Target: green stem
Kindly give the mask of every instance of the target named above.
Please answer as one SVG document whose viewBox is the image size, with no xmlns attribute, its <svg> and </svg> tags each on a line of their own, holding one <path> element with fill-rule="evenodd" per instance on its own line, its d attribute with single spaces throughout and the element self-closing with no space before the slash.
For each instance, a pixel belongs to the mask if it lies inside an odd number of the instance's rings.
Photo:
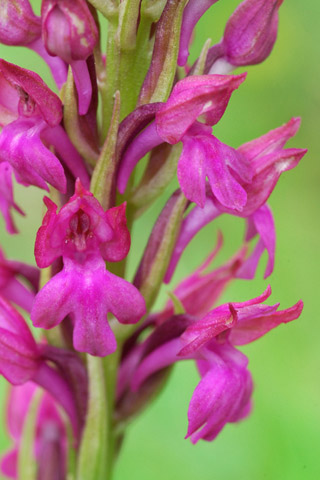
<svg viewBox="0 0 320 480">
<path fill-rule="evenodd" d="M 85 425 L 82 436 L 78 458 L 77 467 L 77 480 L 107 480 L 111 479 L 111 474 L 113 461 L 111 457 L 109 448 L 110 438 L 110 408 L 107 397 L 103 362 L 101 358 L 87 355 L 87 363 L 89 382 L 89 393 L 88 406 Z"/>
<path fill-rule="evenodd" d="M 100 90 L 102 102 L 102 142 L 103 144 L 106 137 L 112 117 L 115 92 L 118 90 L 119 82 L 120 50 L 116 39 L 116 35 L 118 27 L 118 17 L 109 22 L 108 27 L 107 52 L 106 81 L 101 87 Z"/>
<path fill-rule="evenodd" d="M 121 108 L 121 119 L 125 118 L 136 106 L 140 90 L 151 60 L 152 46 L 149 39 L 152 22 L 149 17 L 142 17 L 140 20 L 139 27 L 137 35 L 135 48 L 132 50 L 122 50 L 121 55 L 119 75 L 120 92 L 123 97 Z"/>
<path fill-rule="evenodd" d="M 105 376 L 106 389 L 107 403 L 107 411 L 108 423 L 107 430 L 108 457 L 109 461 L 107 467 L 106 480 L 111 480 L 112 476 L 115 459 L 116 451 L 116 440 L 114 428 L 114 420 L 113 422 L 114 414 L 115 399 L 118 368 L 121 355 L 121 350 L 118 345 L 117 350 L 112 354 L 108 356 L 103 359 L 103 363 Z"/>
</svg>

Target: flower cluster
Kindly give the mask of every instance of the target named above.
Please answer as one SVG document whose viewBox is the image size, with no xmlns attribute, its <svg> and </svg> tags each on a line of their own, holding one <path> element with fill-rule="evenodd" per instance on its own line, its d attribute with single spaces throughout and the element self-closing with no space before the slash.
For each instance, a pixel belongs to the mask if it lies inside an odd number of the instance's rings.
<svg viewBox="0 0 320 480">
<path fill-rule="evenodd" d="M 0 469 L 7 478 L 28 478 L 51 480 L 73 478 L 90 480 L 111 479 L 113 461 L 120 447 L 124 426 L 146 406 L 164 384 L 173 365 L 182 360 L 195 362 L 201 377 L 189 403 L 187 436 L 192 442 L 213 440 L 227 423 L 242 420 L 251 410 L 253 383 L 246 356 L 236 347 L 252 342 L 279 325 L 300 317 L 302 302 L 286 309 L 264 303 L 271 294 L 270 286 L 257 298 L 220 304 L 218 299 L 232 280 L 241 279 L 253 280 L 262 253 L 266 250 L 268 255 L 265 278 L 273 272 L 275 252 L 275 226 L 268 200 L 282 172 L 295 168 L 307 150 L 284 147 L 298 130 L 299 117 L 237 148 L 218 139 L 214 127 L 221 119 L 233 95 L 245 80 L 247 75 L 230 73 L 239 66 L 258 64 L 269 56 L 277 36 L 278 12 L 283 0 L 244 0 L 228 20 L 221 42 L 211 47 L 207 41 L 196 63 L 188 66 L 189 46 L 196 23 L 218 0 L 41 0 L 41 16 L 35 15 L 28 0 L 1 1 L 0 42 L 35 50 L 51 69 L 58 93 L 51 91 L 38 74 L 0 59 L 0 208 L 8 234 L 18 234 L 14 213 L 25 214 L 14 200 L 12 179 L 26 187 L 32 185 L 45 191 L 46 212 L 37 232 L 34 253 L 37 267 L 9 259 L 0 251 L 0 372 L 11 385 L 7 410 L 8 429 L 14 445 L 2 458 Z M 203 227 L 223 214 L 244 218 L 246 225 L 244 244 L 230 260 L 215 269 L 209 268 L 223 245 L 222 234 L 207 260 L 173 289 L 169 299 L 160 312 L 153 309 L 163 283 L 169 283 L 187 245 Z M 156 201 L 162 208 L 144 248 L 129 252 L 134 223 Z M 100 48 L 100 21 L 108 21 L 107 52 Z M 128 262 L 137 268 L 133 278 L 128 277 Z M 180 187 L 173 192 L 172 182 L 176 176 Z"/>
</svg>

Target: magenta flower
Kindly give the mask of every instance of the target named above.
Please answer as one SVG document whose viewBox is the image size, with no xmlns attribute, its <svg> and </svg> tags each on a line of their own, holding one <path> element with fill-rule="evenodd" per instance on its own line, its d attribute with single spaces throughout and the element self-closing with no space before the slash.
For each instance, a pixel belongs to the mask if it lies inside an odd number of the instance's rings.
<svg viewBox="0 0 320 480">
<path fill-rule="evenodd" d="M 277 36 L 278 22 L 278 12 L 283 0 L 245 0 L 238 7 L 227 22 L 222 43 L 226 60 L 236 66 L 257 64 L 263 61 L 271 52 Z"/>
<path fill-rule="evenodd" d="M 253 386 L 251 374 L 247 368 L 248 361 L 247 357 L 228 343 L 222 345 L 213 340 L 207 347 L 202 350 L 200 358 L 196 361 L 201 378 L 191 398 L 188 411 L 188 430 L 185 438 L 190 438 L 193 444 L 202 439 L 208 441 L 213 441 L 227 423 L 233 423 L 245 418 L 251 411 L 251 397 Z"/>
<path fill-rule="evenodd" d="M 133 375 L 131 383 L 133 390 L 138 390 L 151 375 L 179 360 L 188 359 L 196 360 L 201 380 L 194 392 L 189 406 L 188 415 L 189 425 L 187 435 L 194 444 L 201 438 L 211 442 L 227 423 L 240 420 L 250 412 L 250 398 L 252 390 L 252 382 L 250 373 L 247 368 L 248 359 L 233 347 L 250 343 L 282 323 L 287 323 L 299 317 L 304 306 L 301 301 L 289 309 L 277 311 L 279 304 L 268 306 L 261 303 L 270 296 L 271 291 L 269 287 L 262 295 L 246 302 L 225 304 L 216 308 L 199 320 L 184 315 L 172 317 L 155 330 L 140 348 L 140 364 Z"/>
<path fill-rule="evenodd" d="M 65 478 L 66 468 L 67 437 L 63 420 L 56 403 L 50 394 L 44 392 L 39 405 L 36 420 L 35 432 L 34 456 L 38 466 L 38 471 L 39 479 L 46 478 L 55 478 L 60 479 Z M 17 466 L 21 439 L 24 423 L 32 400 L 38 389 L 33 383 L 29 382 L 23 385 L 11 388 L 7 406 L 7 429 L 15 445 L 6 454 L 2 456 L 0 467 L 2 474 L 9 478 L 14 479 L 18 478 Z"/>
<path fill-rule="evenodd" d="M 288 140 L 296 134 L 300 124 L 300 118 L 293 118 L 287 124 L 275 129 L 260 137 L 239 147 L 237 151 L 246 158 L 246 161 L 250 163 L 253 173 L 251 181 L 247 182 L 240 180 L 241 187 L 246 191 L 247 201 L 242 211 L 236 211 L 227 207 L 208 191 L 204 208 L 195 207 L 184 219 L 171 261 L 164 281 L 169 282 L 174 272 L 176 266 L 185 248 L 199 230 L 223 213 L 227 213 L 250 219 L 247 239 L 252 238 L 257 231 L 261 239 L 253 256 L 243 272 L 244 278 L 251 278 L 262 252 L 266 248 L 270 257 L 266 272 L 266 276 L 272 272 L 274 257 L 275 231 L 271 212 L 265 204 L 277 183 L 282 172 L 287 171 L 297 166 L 302 157 L 306 154 L 307 150 L 291 148 L 287 149 L 283 148 Z"/>
<path fill-rule="evenodd" d="M 238 179 L 248 183 L 252 176 L 250 166 L 245 157 L 240 153 L 222 143 L 212 135 L 210 125 L 215 125 L 221 118 L 226 108 L 232 93 L 245 80 L 245 75 L 231 76 L 200 76 L 194 76 L 185 78 L 176 84 L 167 102 L 161 106 L 155 115 L 155 120 L 133 140 L 124 154 L 120 168 L 118 179 L 119 192 L 123 193 L 132 170 L 138 161 L 152 148 L 164 142 L 175 144 L 182 141 L 183 145 L 183 150 L 178 163 L 178 179 L 182 190 L 186 197 L 201 207 L 205 205 L 207 176 L 213 195 L 217 197 L 222 204 L 229 208 L 241 211 L 246 203 L 246 193 Z M 200 117 L 204 117 L 205 125 L 196 120 Z"/>
<path fill-rule="evenodd" d="M 64 191 L 66 187 L 66 182 L 63 169 L 58 159 L 45 147 L 40 137 L 41 133 L 48 127 L 56 127 L 62 120 L 62 105 L 58 97 L 46 87 L 38 75 L 20 68 L 1 60 L 0 65 L 0 80 L 1 84 L 0 105 L 0 124 L 4 127 L 0 135 L 0 161 L 8 161 L 12 166 L 18 181 L 27 185 L 35 185 L 41 188 L 47 189 L 46 182 L 50 183 L 58 189 Z"/>
<path fill-rule="evenodd" d="M 39 267 L 48 267 L 57 257 L 62 256 L 64 264 L 62 271 L 53 277 L 40 291 L 37 295 L 32 309 L 31 316 L 34 325 L 47 329 L 58 324 L 69 314 L 74 322 L 73 342 L 76 350 L 87 352 L 93 355 L 104 356 L 114 352 L 116 348 L 116 339 L 106 319 L 109 311 L 122 323 L 135 323 L 145 314 L 145 302 L 138 290 L 128 282 L 107 271 L 105 267 L 105 261 L 121 261 L 127 254 L 130 247 L 130 237 L 126 224 L 124 204 L 104 212 L 100 204 L 88 191 L 84 190 L 79 180 L 76 183 L 76 190 L 74 195 L 58 214 L 56 205 L 47 198 L 45 200 L 48 210 L 43 222 L 43 226 L 38 231 L 35 248 L 36 261 Z"/>
<path fill-rule="evenodd" d="M 245 302 L 224 304 L 214 309 L 202 318 L 189 326 L 182 336 L 182 343 L 186 345 L 180 350 L 179 355 L 191 355 L 213 338 L 217 338 L 221 340 L 227 337 L 233 345 L 243 345 L 251 342 L 266 334 L 269 331 L 282 323 L 287 323 L 299 317 L 303 307 L 302 300 L 291 308 L 281 311 L 277 311 L 279 304 L 271 306 L 261 304 L 271 295 L 271 289 L 269 286 L 264 293 L 259 296 L 251 300 Z"/>
<path fill-rule="evenodd" d="M 91 101 L 92 91 L 92 86 L 86 60 L 93 52 L 93 50 L 98 40 L 98 31 L 96 25 L 85 0 L 43 0 L 41 12 L 42 20 L 42 35 L 45 46 L 50 55 L 57 56 L 71 66 L 79 97 L 79 112 L 81 116 L 87 113 Z"/>
<path fill-rule="evenodd" d="M 56 152 L 73 174 L 80 177 L 87 186 L 88 182 L 88 174 L 81 158 L 71 143 L 60 123 L 62 119 L 62 104 L 59 98 L 48 88 L 37 74 L 4 61 L 0 59 L 0 82 L 1 86 L 0 103 L 0 125 L 4 127 L 0 135 L 0 161 L 10 163 L 14 170 L 17 181 L 25 185 L 33 185 L 48 190 L 46 182 L 63 192 L 66 188 L 66 180 L 63 168 L 59 159 L 50 151 L 49 146 L 53 146 Z"/>
<path fill-rule="evenodd" d="M 228 73 L 238 66 L 251 65 L 257 64 L 263 62 L 270 54 L 276 40 L 278 27 L 278 11 L 284 0 L 246 0 L 241 3 L 228 20 L 221 42 L 211 47 L 208 53 L 205 70 L 206 73 Z"/>
</svg>

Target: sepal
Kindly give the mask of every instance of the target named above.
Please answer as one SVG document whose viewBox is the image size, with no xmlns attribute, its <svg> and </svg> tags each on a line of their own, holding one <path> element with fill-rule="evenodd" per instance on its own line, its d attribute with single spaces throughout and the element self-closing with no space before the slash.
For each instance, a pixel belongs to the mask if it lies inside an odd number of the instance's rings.
<svg viewBox="0 0 320 480">
<path fill-rule="evenodd" d="M 58 125 L 62 119 L 62 103 L 58 96 L 49 89 L 40 77 L 35 73 L 0 59 L 0 80 L 1 84 L 0 101 L 0 125 L 6 125 L 19 117 L 36 118 L 41 118 L 51 127 Z"/>
<path fill-rule="evenodd" d="M 177 83 L 174 87 L 166 103 L 162 105 L 156 115 L 157 130 L 163 141 L 173 144 L 180 141 L 198 117 L 203 116 L 207 125 L 215 125 L 220 120 L 226 109 L 233 91 L 237 89 L 246 78 L 246 74 L 242 74 L 235 76 L 211 75 L 193 76 L 187 77 Z"/>
</svg>

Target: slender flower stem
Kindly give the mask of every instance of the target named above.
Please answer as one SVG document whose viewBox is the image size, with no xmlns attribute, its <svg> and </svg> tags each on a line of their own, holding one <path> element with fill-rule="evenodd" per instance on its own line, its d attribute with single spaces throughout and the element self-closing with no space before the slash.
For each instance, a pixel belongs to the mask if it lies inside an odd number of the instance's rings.
<svg viewBox="0 0 320 480">
<path fill-rule="evenodd" d="M 107 473 L 106 480 L 111 480 L 112 476 L 115 459 L 115 454 L 116 440 L 114 426 L 114 417 L 115 397 L 117 378 L 118 371 L 118 367 L 121 355 L 121 348 L 117 348 L 116 352 L 109 356 L 105 357 L 103 362 L 104 366 L 107 399 L 108 421 L 108 433 L 107 437 L 108 445 L 108 455 L 109 461 L 107 465 Z"/>
</svg>

